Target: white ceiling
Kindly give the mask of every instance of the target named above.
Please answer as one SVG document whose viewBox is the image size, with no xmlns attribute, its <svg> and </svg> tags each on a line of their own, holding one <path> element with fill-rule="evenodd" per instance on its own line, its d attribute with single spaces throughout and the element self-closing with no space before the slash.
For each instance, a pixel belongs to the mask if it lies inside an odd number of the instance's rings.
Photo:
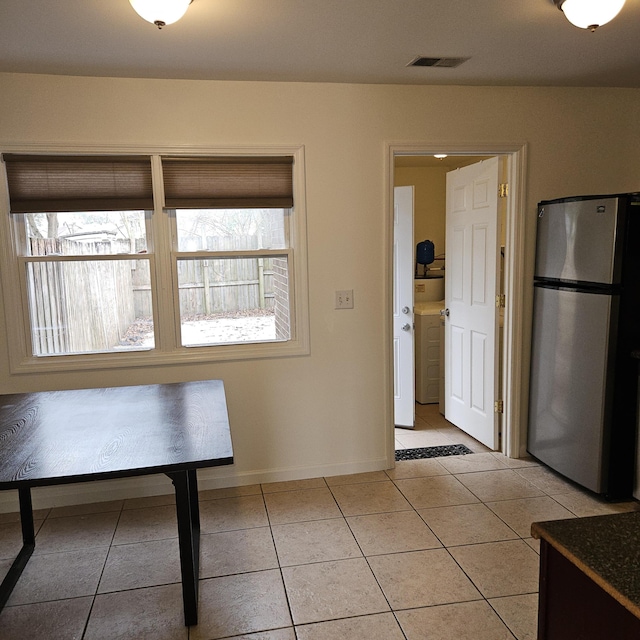
<svg viewBox="0 0 640 640">
<path fill-rule="evenodd" d="M 198 79 L 417 84 L 601 86 L 640 87 L 640 0 L 629 0 L 616 20 L 592 33 L 572 27 L 550 0 L 194 0 L 183 20 L 160 31 L 140 18 L 125 0 L 0 0 L 0 71 L 77 75 Z M 471 57 L 458 69 L 405 67 L 416 57 Z"/>
</svg>

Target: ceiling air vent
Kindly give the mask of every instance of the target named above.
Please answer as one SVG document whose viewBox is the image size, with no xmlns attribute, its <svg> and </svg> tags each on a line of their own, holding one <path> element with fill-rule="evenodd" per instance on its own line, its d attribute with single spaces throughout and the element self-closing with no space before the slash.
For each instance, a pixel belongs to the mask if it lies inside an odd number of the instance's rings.
<svg viewBox="0 0 640 640">
<path fill-rule="evenodd" d="M 442 57 L 438 58 L 434 57 L 417 57 L 406 66 L 429 67 L 435 67 L 454 68 L 459 66 L 470 58 L 465 57 L 461 58 L 447 57 Z"/>
</svg>

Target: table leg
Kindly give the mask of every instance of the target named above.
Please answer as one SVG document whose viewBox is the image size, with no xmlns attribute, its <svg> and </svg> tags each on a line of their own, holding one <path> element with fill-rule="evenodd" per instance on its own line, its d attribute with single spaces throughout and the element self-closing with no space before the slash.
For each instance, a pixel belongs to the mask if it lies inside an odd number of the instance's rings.
<svg viewBox="0 0 640 640">
<path fill-rule="evenodd" d="M 200 539 L 200 526 L 196 470 L 185 471 L 166 474 L 172 479 L 175 488 L 181 569 L 185 625 L 189 626 L 197 624 L 198 610 L 199 551 Z"/>
<path fill-rule="evenodd" d="M 0 611 L 3 609 L 35 548 L 35 538 L 31 495 L 30 488 L 18 488 L 20 509 L 23 545 L 18 555 L 12 564 L 8 572 L 0 585 Z"/>
</svg>

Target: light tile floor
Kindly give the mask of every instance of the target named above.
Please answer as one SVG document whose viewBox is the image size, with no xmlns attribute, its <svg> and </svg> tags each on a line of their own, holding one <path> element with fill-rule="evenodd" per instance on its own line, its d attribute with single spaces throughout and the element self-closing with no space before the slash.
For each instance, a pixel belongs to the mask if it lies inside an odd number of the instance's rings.
<svg viewBox="0 0 640 640">
<path fill-rule="evenodd" d="M 539 547 L 529 534 L 532 521 L 607 513 L 635 509 L 637 503 L 605 504 L 531 460 L 514 461 L 489 451 L 454 428 L 430 405 L 418 408 L 418 428 L 410 432 L 397 431 L 398 447 L 466 443 L 475 453 L 465 456 L 401 462 L 391 471 L 204 491 L 200 493 L 202 529 L 199 624 L 189 629 L 183 626 L 176 525 L 171 495 L 40 511 L 36 512 L 37 548 L 0 618 L 0 638 L 58 640 L 342 640 L 535 640 Z M 21 542 L 18 514 L 0 514 L 0 576 L 4 575 Z"/>
</svg>

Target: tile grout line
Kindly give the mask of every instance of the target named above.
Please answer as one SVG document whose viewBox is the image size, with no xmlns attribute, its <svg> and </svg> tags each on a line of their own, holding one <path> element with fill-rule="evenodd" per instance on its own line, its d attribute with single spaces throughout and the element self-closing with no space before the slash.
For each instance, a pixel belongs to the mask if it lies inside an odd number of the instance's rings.
<svg viewBox="0 0 640 640">
<path fill-rule="evenodd" d="M 118 513 L 118 517 L 112 533 L 107 553 L 96 585 L 95 592 L 91 599 L 91 605 L 89 609 L 81 635 L 81 638 L 84 639 L 88 631 L 90 618 L 91 619 L 101 581 L 102 580 L 111 551 L 115 537 L 124 509 L 124 499 Z"/>
<path fill-rule="evenodd" d="M 260 494 L 262 498 L 270 534 L 278 566 L 278 569 L 287 605 L 287 608 L 291 622 L 291 627 L 293 630 L 294 635 L 297 639 L 297 633 L 295 629 L 295 624 L 289 594 L 287 590 L 281 563 L 280 555 L 276 543 L 273 528 L 262 484 L 260 484 Z"/>
</svg>

